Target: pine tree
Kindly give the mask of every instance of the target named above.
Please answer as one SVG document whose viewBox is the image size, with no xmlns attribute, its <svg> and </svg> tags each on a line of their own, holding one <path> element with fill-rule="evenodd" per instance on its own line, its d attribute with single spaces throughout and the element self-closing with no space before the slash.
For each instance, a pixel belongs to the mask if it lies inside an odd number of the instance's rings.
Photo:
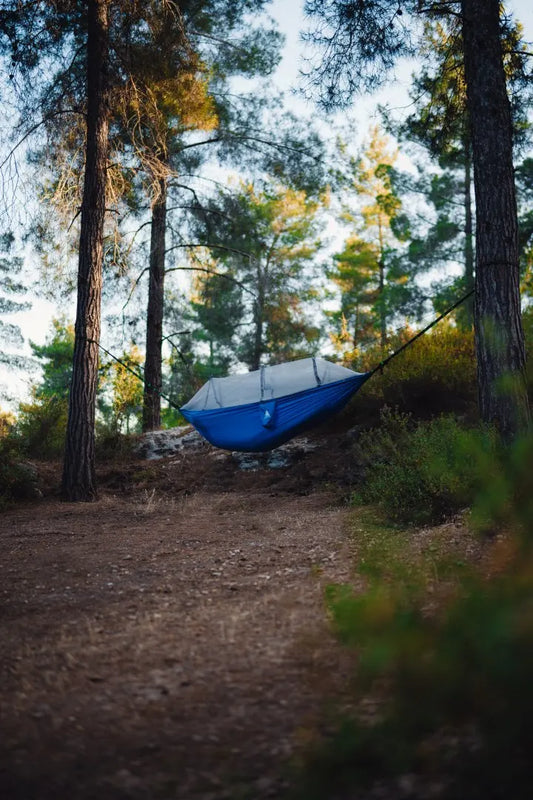
<svg viewBox="0 0 533 800">
<path fill-rule="evenodd" d="M 193 340 L 207 345 L 207 358 L 197 358 L 197 363 L 203 363 L 208 376 L 224 375 L 234 361 L 239 330 L 244 313 L 243 288 L 237 281 L 231 271 L 217 272 L 217 262 L 207 255 L 203 257 L 201 252 L 194 254 L 193 261 L 196 267 L 192 281 L 192 293 L 190 310 L 187 316 L 193 331 Z"/>
<path fill-rule="evenodd" d="M 414 75 L 410 95 L 414 109 L 401 124 L 392 126 L 402 141 L 420 143 L 440 169 L 429 181 L 423 177 L 418 181 L 417 190 L 425 194 L 433 207 L 435 221 L 426 231 L 422 231 L 410 251 L 415 269 L 426 271 L 450 261 L 462 264 L 462 274 L 452 281 L 444 279 L 433 286 L 436 308 L 441 311 L 474 287 L 473 167 L 470 128 L 468 117 L 461 23 L 458 17 L 448 19 L 426 20 L 421 45 L 422 69 Z M 505 70 L 513 101 L 513 122 L 515 143 L 523 139 L 526 126 L 523 65 L 519 56 L 522 45 L 520 41 L 521 26 L 504 20 L 502 35 Z M 457 313 L 457 320 L 469 328 L 473 322 L 473 298 L 463 303 Z"/>
<path fill-rule="evenodd" d="M 162 356 L 167 219 L 167 205 L 173 177 L 179 177 L 190 159 L 189 149 L 202 150 L 207 145 L 216 144 L 225 137 L 220 131 L 220 119 L 226 112 L 222 97 L 216 102 L 210 91 L 225 92 L 229 75 L 236 70 L 249 75 L 270 69 L 277 59 L 277 37 L 275 32 L 250 29 L 244 34 L 243 19 L 247 9 L 246 3 L 234 3 L 231 18 L 224 37 L 240 34 L 242 52 L 237 60 L 229 53 L 226 40 L 220 40 L 218 51 L 204 52 L 205 62 L 192 49 L 189 55 L 192 65 L 188 73 L 178 72 L 163 83 L 163 91 L 153 92 L 156 84 L 148 71 L 145 90 L 151 102 L 139 111 L 142 129 L 147 132 L 141 146 L 133 135 L 133 143 L 153 182 L 148 301 L 146 332 L 145 384 L 143 410 L 143 431 L 160 428 L 162 372 Z M 200 24 L 196 16 L 196 4 L 182 6 L 182 22 L 186 30 L 194 25 L 197 48 L 201 50 L 201 41 L 204 36 L 211 40 L 219 15 L 227 10 L 227 4 L 218 2 L 204 2 L 204 15 Z M 167 27 L 162 19 L 162 24 L 155 32 L 156 53 L 165 53 L 169 49 L 162 46 Z M 187 135 L 192 131 L 214 132 L 203 141 L 188 141 Z M 258 37 L 262 40 L 265 50 L 260 55 L 257 50 Z M 155 74 L 165 74 L 162 64 Z M 245 57 L 244 49 L 248 44 L 250 51 Z M 151 51 L 154 43 L 149 42 Z"/>
<path fill-rule="evenodd" d="M 211 211 L 218 210 L 220 214 L 217 230 L 213 235 L 208 248 L 218 265 L 217 270 L 235 278 L 243 288 L 240 298 L 246 314 L 241 321 L 247 323 L 235 334 L 240 339 L 236 355 L 252 369 L 258 369 L 266 356 L 274 363 L 307 354 L 315 348 L 319 335 L 318 328 L 306 315 L 306 303 L 317 297 L 317 287 L 314 281 L 313 258 L 321 245 L 317 238 L 319 201 L 308 197 L 304 192 L 269 183 L 260 189 L 251 184 L 241 184 L 233 194 L 222 193 L 211 203 Z"/>
<path fill-rule="evenodd" d="M 18 411 L 18 428 L 28 453 L 34 456 L 44 458 L 59 457 L 64 450 L 69 398 L 72 377 L 73 355 L 75 343 L 75 335 L 74 326 L 69 324 L 63 319 L 53 319 L 52 329 L 44 344 L 40 345 L 30 342 L 33 357 L 41 369 L 41 377 L 32 387 L 30 401 L 20 403 Z"/>
<path fill-rule="evenodd" d="M 26 287 L 20 280 L 20 276 L 23 269 L 23 258 L 11 254 L 14 243 L 14 236 L 10 231 L 0 236 L 0 366 L 9 369 L 15 369 L 22 368 L 28 365 L 28 359 L 16 351 L 23 345 L 23 337 L 19 326 L 14 323 L 2 320 L 1 316 L 9 315 L 29 309 L 31 305 L 23 299 L 27 291 Z M 0 396 L 9 399 L 4 387 L 0 387 Z"/>
<path fill-rule="evenodd" d="M 398 249 L 401 245 L 394 224 L 401 210 L 401 202 L 394 189 L 391 177 L 392 169 L 398 153 L 390 150 L 390 143 L 377 127 L 371 128 L 369 140 L 359 158 L 349 158 L 342 178 L 348 190 L 348 198 L 342 218 L 353 226 L 354 231 L 346 241 L 344 250 L 335 256 L 336 267 L 328 275 L 341 290 L 341 312 L 339 320 L 345 332 L 340 334 L 356 349 L 373 338 L 373 329 L 378 332 L 382 350 L 386 346 L 388 326 L 396 310 L 394 306 L 394 285 L 405 283 L 406 277 L 399 269 Z"/>
<path fill-rule="evenodd" d="M 72 385 L 63 479 L 63 496 L 71 500 L 90 500 L 96 497 L 94 453 L 94 429 L 104 250 L 104 228 L 111 178 L 118 174 L 109 161 L 113 117 L 112 110 L 129 92 L 138 74 L 134 72 L 136 48 L 146 32 L 156 30 L 162 9 L 167 21 L 172 18 L 180 65 L 194 58 L 194 49 L 190 47 L 182 23 L 182 10 L 174 3 L 132 4 L 115 0 L 89 0 L 88 4 L 70 0 L 59 5 L 42 2 L 20 2 L 6 2 L 0 11 L 1 49 L 12 60 L 14 80 L 20 75 L 34 91 L 19 94 L 24 137 L 41 124 L 52 138 L 63 128 L 57 123 L 67 115 L 85 115 L 86 124 L 77 127 L 73 140 L 84 152 L 84 181 L 81 198 L 77 316 Z M 227 0 L 204 0 L 190 3 L 188 9 L 195 22 L 195 35 L 215 41 L 209 33 L 216 10 L 218 17 L 225 16 L 230 30 L 249 8 L 248 2 L 238 7 Z M 221 62 L 239 61 L 228 44 Z M 44 58 L 51 78 L 44 81 L 40 69 Z M 154 165 L 165 164 L 160 153 L 152 153 Z M 69 191 L 75 198 L 75 182 L 70 181 Z M 162 62 L 163 54 L 153 51 L 154 59 Z M 40 122 L 34 124 L 35 109 L 41 116 Z M 133 121 L 146 120 L 142 114 Z"/>
<path fill-rule="evenodd" d="M 39 345 L 31 341 L 32 353 L 42 366 L 42 379 L 34 388 L 34 396 L 37 400 L 55 398 L 67 401 L 69 396 L 72 377 L 73 354 L 75 338 L 74 327 L 62 319 L 52 319 L 52 333 L 44 344 Z"/>
<path fill-rule="evenodd" d="M 374 88 L 380 84 L 398 57 L 415 53 L 411 32 L 405 22 L 404 10 L 414 15 L 425 13 L 438 18 L 453 13 L 461 16 L 466 86 L 466 106 L 471 134 L 476 204 L 476 287 L 475 320 L 479 402 L 482 419 L 497 424 L 504 438 L 509 439 L 529 426 L 529 411 L 525 375 L 525 351 L 520 309 L 518 230 L 512 156 L 512 122 L 501 43 L 500 6 L 498 0 L 471 0 L 423 5 L 412 0 L 398 4 L 396 0 L 353 1 L 347 4 L 342 0 L 306 0 L 307 15 L 317 21 L 317 28 L 309 36 L 325 56 L 311 77 L 311 86 L 320 87 L 322 104 L 328 108 L 347 104 L 360 87 Z"/>
<path fill-rule="evenodd" d="M 142 410 L 143 390 L 143 384 L 139 377 L 141 373 L 142 356 L 138 348 L 133 347 L 128 351 L 121 353 L 119 361 L 114 359 L 106 366 L 106 385 L 108 385 L 111 398 L 110 403 L 101 402 L 100 407 L 113 434 L 122 433 L 128 434 L 133 431 L 138 430 Z"/>
</svg>

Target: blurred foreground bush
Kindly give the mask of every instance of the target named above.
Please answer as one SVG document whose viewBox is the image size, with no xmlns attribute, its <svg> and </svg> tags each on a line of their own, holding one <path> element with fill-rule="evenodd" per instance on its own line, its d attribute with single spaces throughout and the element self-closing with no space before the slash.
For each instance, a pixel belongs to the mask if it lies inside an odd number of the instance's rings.
<svg viewBox="0 0 533 800">
<path fill-rule="evenodd" d="M 485 465 L 473 507 L 473 517 L 483 530 L 499 535 L 493 542 L 490 570 L 469 572 L 468 578 L 458 579 L 455 593 L 442 607 L 433 607 L 426 593 L 406 582 L 386 580 L 383 572 L 366 569 L 367 591 L 356 593 L 348 586 L 329 586 L 327 593 L 328 606 L 338 637 L 357 654 L 354 707 L 361 709 L 331 724 L 332 734 L 308 754 L 301 793 L 296 796 L 312 800 L 355 797 L 363 786 L 386 786 L 384 796 L 434 797 L 443 800 L 525 800 L 531 797 L 533 770 L 530 748 L 533 735 L 533 532 L 533 435 L 506 449 L 495 450 Z M 409 549 L 408 534 L 395 531 L 390 536 L 405 536 L 405 552 Z M 369 699 L 374 713 L 367 713 Z"/>
</svg>

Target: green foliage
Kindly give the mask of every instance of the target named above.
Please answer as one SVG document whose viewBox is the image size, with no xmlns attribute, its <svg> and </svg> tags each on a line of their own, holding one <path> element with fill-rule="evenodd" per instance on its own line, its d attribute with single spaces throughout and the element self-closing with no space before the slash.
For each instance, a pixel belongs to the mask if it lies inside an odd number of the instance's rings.
<svg viewBox="0 0 533 800">
<path fill-rule="evenodd" d="M 430 421 L 413 424 L 409 416 L 391 412 L 386 406 L 382 414 L 380 427 L 363 433 L 360 438 L 359 447 L 366 464 L 366 475 L 360 490 L 363 500 L 380 506 L 392 520 L 409 524 L 422 524 L 440 521 L 464 508 L 471 503 L 483 469 L 496 450 L 495 438 L 490 431 L 466 431 L 451 417 L 440 417 Z"/>
<path fill-rule="evenodd" d="M 522 319 L 527 356 L 526 369 L 526 377 L 529 397 L 533 399 L 533 307 L 529 307 L 523 312 Z"/>
<path fill-rule="evenodd" d="M 15 423 L 15 418 L 12 413 L 3 411 L 0 407 L 0 441 L 6 438 L 12 431 L 13 427 Z"/>
<path fill-rule="evenodd" d="M 101 435 L 105 429 L 110 436 L 117 434 L 134 432 L 140 428 L 140 419 L 143 396 L 143 387 L 141 367 L 142 355 L 134 345 L 130 350 L 121 354 L 119 361 L 113 359 L 101 367 L 100 397 L 98 407 L 105 420 L 99 425 Z M 105 397 L 107 391 L 109 398 Z"/>
<path fill-rule="evenodd" d="M 133 435 L 121 432 L 114 425 L 107 422 L 98 420 L 96 423 L 96 433 L 95 448 L 98 461 L 119 462 L 129 458 L 133 455 L 137 439 Z"/>
<path fill-rule="evenodd" d="M 519 239 L 522 276 L 523 280 L 522 285 L 524 290 L 531 296 L 533 289 L 533 158 L 527 158 L 516 169 L 516 183 L 519 212 Z"/>
<path fill-rule="evenodd" d="M 74 328 L 64 321 L 55 319 L 52 323 L 52 331 L 45 345 L 31 344 L 33 353 L 41 363 L 42 371 L 42 379 L 33 389 L 31 402 L 20 404 L 16 433 L 23 451 L 32 457 L 41 459 L 58 458 L 63 454 L 68 411 L 68 402 L 74 343 Z"/>
<path fill-rule="evenodd" d="M 36 470 L 24 460 L 25 455 L 21 450 L 20 442 L 15 433 L 15 421 L 12 415 L 0 410 L 0 510 L 9 505 L 15 500 L 35 497 L 38 493 Z"/>
<path fill-rule="evenodd" d="M 0 316 L 16 313 L 29 309 L 31 304 L 23 301 L 27 289 L 20 280 L 23 267 L 23 259 L 12 254 L 14 239 L 13 235 L 9 232 L 0 235 Z M 25 368 L 30 360 L 15 351 L 23 344 L 23 337 L 19 326 L 0 318 L 0 366 L 11 368 Z M 7 397 L 6 387 L 0 384 L 0 396 Z"/>
<path fill-rule="evenodd" d="M 421 605 L 382 586 L 373 588 L 360 599 L 330 589 L 329 606 L 341 639 L 358 650 L 359 691 L 375 691 L 386 680 L 389 690 L 372 725 L 356 716 L 339 723 L 330 747 L 317 749 L 311 758 L 305 785 L 305 798 L 346 797 L 345 790 L 407 773 L 419 775 L 422 782 L 441 783 L 445 800 L 529 798 L 532 773 L 528 745 L 533 733 L 533 697 L 529 686 L 533 664 L 533 563 L 529 562 L 485 584 L 480 578 L 437 619 L 426 614 Z"/>
<path fill-rule="evenodd" d="M 67 419 L 74 344 L 74 327 L 62 319 L 52 321 L 52 331 L 44 345 L 31 344 L 33 352 L 42 365 L 42 380 L 32 388 L 32 402 L 20 404 L 16 432 L 24 452 L 35 458 L 47 459 L 60 457 L 63 453 Z M 142 403 L 142 381 L 118 362 L 112 361 L 100 367 L 99 411 L 102 418 L 98 423 L 97 433 L 102 442 L 116 439 L 122 431 L 128 433 L 136 427 Z M 141 358 L 140 353 L 133 347 L 129 352 L 122 353 L 121 360 L 131 369 L 138 372 Z M 101 449 L 105 450 L 106 445 L 102 444 Z"/>
<path fill-rule="evenodd" d="M 235 341 L 244 312 L 244 304 L 242 298 L 242 289 L 231 270 L 220 274 L 216 270 L 215 262 L 209 272 L 197 272 L 193 279 L 193 293 L 188 316 L 194 327 L 193 339 L 206 344 L 208 348 L 208 362 L 211 375 L 225 374 L 232 360 L 236 345 Z"/>
<path fill-rule="evenodd" d="M 513 530 L 527 549 L 533 545 L 533 474 L 530 467 L 533 462 L 533 436 L 518 439 L 510 448 L 500 450 L 497 457 L 487 458 L 482 465 L 482 474 L 471 516 L 472 522 L 479 531 L 491 533 L 498 530 Z"/>
<path fill-rule="evenodd" d="M 385 404 L 404 413 L 412 413 L 414 417 L 426 419 L 441 413 L 453 413 L 472 420 L 477 419 L 477 391 L 473 333 L 442 322 L 436 328 L 421 337 L 390 362 L 384 369 L 382 374 L 376 374 L 355 397 L 348 411 L 358 422 L 377 424 L 380 410 Z M 348 365 L 357 371 L 364 371 L 374 368 L 383 358 L 381 348 L 375 347 L 367 350 Z M 398 349 L 414 335 L 412 330 L 405 329 L 390 340 L 386 355 Z"/>
<path fill-rule="evenodd" d="M 60 457 L 63 453 L 68 412 L 68 398 L 52 396 L 53 397 L 43 397 L 32 402 L 20 404 L 17 428 L 17 434 L 20 438 L 21 446 L 26 453 L 33 458 L 46 459 L 52 459 Z"/>
<path fill-rule="evenodd" d="M 356 712 L 330 723 L 330 741 L 319 743 L 308 756 L 301 794 L 307 800 L 352 796 L 363 786 L 386 782 L 390 796 L 400 795 L 401 776 L 409 775 L 414 797 L 428 796 L 429 787 L 440 787 L 439 797 L 449 800 L 503 800 L 510 797 L 526 800 L 530 795 L 533 772 L 528 745 L 533 737 L 533 695 L 531 688 L 533 625 L 533 435 L 497 450 L 481 465 L 479 487 L 473 505 L 473 517 L 487 530 L 507 532 L 492 545 L 491 571 L 471 569 L 463 579 L 456 569 L 456 589 L 441 607 L 428 599 L 426 563 L 417 564 L 407 534 L 383 527 L 376 543 L 376 529 L 358 512 L 356 545 L 368 587 L 356 594 L 350 586 L 330 586 L 325 596 L 336 634 L 357 656 L 357 676 L 353 689 Z M 472 438 L 471 460 L 478 461 L 478 444 Z M 375 713 L 366 712 L 369 700 Z"/>
<path fill-rule="evenodd" d="M 406 145 L 421 144 L 440 171 L 428 177 L 427 163 L 420 167 L 418 179 L 412 181 L 411 203 L 404 202 L 414 210 L 406 215 L 411 223 L 412 236 L 407 255 L 411 273 L 426 273 L 440 265 L 445 273 L 450 265 L 463 262 L 462 276 L 459 281 L 438 280 L 433 287 L 433 296 L 437 298 L 436 308 L 445 305 L 450 294 L 457 297 L 474 287 L 473 175 L 471 135 L 467 103 L 462 34 L 460 15 L 426 17 L 420 42 L 424 58 L 418 73 L 413 75 L 410 95 L 412 112 L 399 124 L 390 126 Z M 514 141 L 522 144 L 528 128 L 527 115 L 529 84 L 524 58 L 527 47 L 521 39 L 522 27 L 510 18 L 502 18 L 502 44 L 506 77 L 512 102 Z M 457 315 L 457 323 L 471 328 L 473 321 L 473 302 L 465 302 Z M 521 243 L 523 256 L 530 230 L 527 215 L 521 214 Z M 517 173 L 519 189 L 527 180 L 527 159 Z M 425 213 L 420 212 L 419 196 L 425 196 L 428 207 Z"/>
<path fill-rule="evenodd" d="M 232 319 L 233 333 L 215 317 L 206 333 L 223 353 L 223 346 L 236 339 L 235 357 L 255 370 L 266 357 L 275 362 L 300 357 L 314 351 L 320 332 L 310 319 L 308 304 L 318 297 L 317 283 L 318 273 L 314 257 L 321 245 L 317 237 L 321 204 L 328 198 L 313 199 L 304 192 L 272 181 L 265 181 L 261 187 L 242 183 L 232 192 L 222 191 L 207 207 L 209 214 L 216 215 L 217 223 L 209 238 L 209 255 L 197 256 L 196 268 L 211 276 L 210 281 L 203 278 L 197 281 L 198 295 L 202 294 L 213 282 L 213 272 L 226 276 L 223 280 L 216 278 L 213 309 L 235 315 Z M 198 230 L 199 236 L 205 224 L 202 218 Z"/>
<path fill-rule="evenodd" d="M 178 340 L 173 339 L 174 346 L 168 362 L 168 374 L 164 383 L 163 391 L 171 400 L 175 406 L 179 407 L 190 399 L 205 381 L 212 375 L 217 376 L 223 374 L 222 364 L 217 359 L 207 365 L 194 356 L 192 337 L 187 334 L 180 336 Z M 178 424 L 183 424 L 184 419 L 175 408 L 171 407 L 162 411 L 165 425 L 169 427 Z"/>
<path fill-rule="evenodd" d="M 53 319 L 52 324 L 52 332 L 44 345 L 30 344 L 34 355 L 41 362 L 42 372 L 42 380 L 35 389 L 35 398 L 42 399 L 55 397 L 60 398 L 68 398 L 72 369 L 74 346 L 74 327 L 63 319 Z"/>
<path fill-rule="evenodd" d="M 338 351 L 348 354 L 380 337 L 382 345 L 391 321 L 397 313 L 418 314 L 418 291 L 413 281 L 408 281 L 404 266 L 405 262 L 403 241 L 408 235 L 403 226 L 402 204 L 395 186 L 393 165 L 398 154 L 390 151 L 389 141 L 376 126 L 371 129 L 369 141 L 360 158 L 347 157 L 345 145 L 340 145 L 340 158 L 343 169 L 338 179 L 341 186 L 347 187 L 348 195 L 344 200 L 342 218 L 352 226 L 349 237 L 345 240 L 343 250 L 333 257 L 334 264 L 327 274 L 336 286 L 341 299 L 339 312 L 329 313 L 336 330 L 331 337 Z"/>
</svg>

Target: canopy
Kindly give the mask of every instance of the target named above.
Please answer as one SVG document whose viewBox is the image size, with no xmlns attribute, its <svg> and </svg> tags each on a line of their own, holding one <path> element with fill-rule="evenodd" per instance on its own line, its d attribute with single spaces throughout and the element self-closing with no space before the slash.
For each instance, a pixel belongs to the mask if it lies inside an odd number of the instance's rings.
<svg viewBox="0 0 533 800">
<path fill-rule="evenodd" d="M 371 373 L 359 373 L 320 358 L 306 358 L 282 364 L 262 367 L 256 371 L 219 378 L 211 378 L 180 410 L 183 415 L 209 442 L 223 449 L 246 451 L 263 451 L 273 449 L 307 428 L 324 420 L 341 409 L 368 378 Z"/>
</svg>

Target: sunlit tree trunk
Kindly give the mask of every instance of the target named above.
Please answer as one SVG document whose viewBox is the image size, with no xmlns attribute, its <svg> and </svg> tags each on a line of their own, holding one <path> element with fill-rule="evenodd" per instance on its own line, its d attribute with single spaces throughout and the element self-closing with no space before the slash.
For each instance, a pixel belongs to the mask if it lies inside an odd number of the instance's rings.
<svg viewBox="0 0 533 800">
<path fill-rule="evenodd" d="M 499 0 L 462 0 L 463 32 L 468 111 L 471 124 L 476 206 L 476 288 L 475 319 L 480 413 L 484 421 L 496 423 L 505 439 L 509 440 L 529 426 L 529 413 L 525 374 L 525 351 L 520 308 L 518 229 L 512 154 L 512 130 L 510 106 L 507 95 L 501 48 L 499 17 Z"/>
<path fill-rule="evenodd" d="M 106 202 L 106 172 L 108 152 L 108 98 L 107 93 L 108 29 L 108 0 L 88 0 L 87 74 L 87 138 L 79 249 L 78 288 L 73 367 L 66 438 L 62 488 L 63 499 L 74 501 L 90 501 L 96 499 L 95 460 L 95 410 L 98 375 L 98 344 L 100 337 L 104 223 Z"/>
<path fill-rule="evenodd" d="M 143 431 L 155 430 L 161 427 L 162 352 L 163 321 L 164 307 L 165 249 L 166 218 L 167 214 L 167 177 L 160 177 L 158 184 L 158 195 L 153 204 L 152 211 L 149 275 L 149 293 L 147 315 L 145 368 L 144 377 L 143 421 L 142 425 Z"/>
<path fill-rule="evenodd" d="M 384 355 L 387 339 L 387 321 L 384 302 L 385 286 L 385 250 L 383 228 L 381 217 L 381 212 L 379 212 L 378 219 L 378 233 L 379 255 L 379 314 L 380 336 L 380 344 L 383 356 Z"/>
<path fill-rule="evenodd" d="M 387 342 L 387 323 L 384 305 L 385 279 L 385 269 L 383 260 L 383 256 L 381 254 L 379 264 L 379 299 L 380 303 L 379 312 L 380 338 L 380 345 L 383 352 L 384 352 Z"/>
</svg>

